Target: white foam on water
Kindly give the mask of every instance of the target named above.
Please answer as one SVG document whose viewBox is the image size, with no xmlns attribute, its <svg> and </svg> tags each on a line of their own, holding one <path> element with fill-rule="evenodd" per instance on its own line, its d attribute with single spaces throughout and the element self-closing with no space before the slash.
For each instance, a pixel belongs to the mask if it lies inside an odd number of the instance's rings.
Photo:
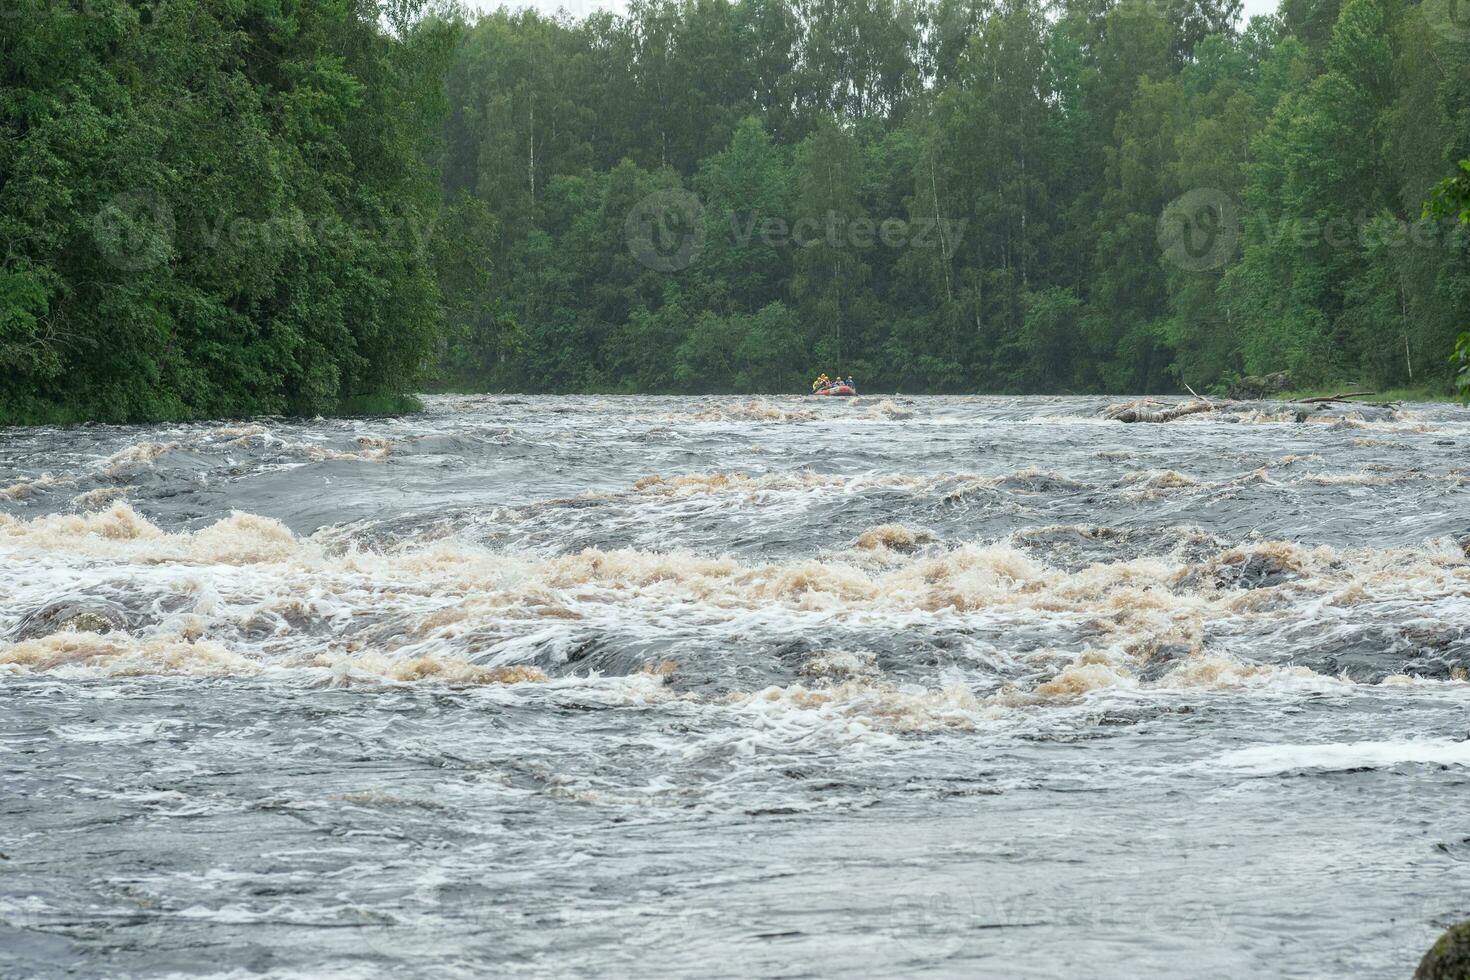
<svg viewBox="0 0 1470 980">
<path fill-rule="evenodd" d="M 1256 746 L 1224 753 L 1211 761 L 1210 766 L 1263 775 L 1310 769 L 1332 771 L 1342 771 L 1363 768 L 1385 768 L 1408 764 L 1423 764 L 1443 766 L 1470 766 L 1470 740 L 1432 739 L 1404 739 L 1406 740 Z"/>
</svg>

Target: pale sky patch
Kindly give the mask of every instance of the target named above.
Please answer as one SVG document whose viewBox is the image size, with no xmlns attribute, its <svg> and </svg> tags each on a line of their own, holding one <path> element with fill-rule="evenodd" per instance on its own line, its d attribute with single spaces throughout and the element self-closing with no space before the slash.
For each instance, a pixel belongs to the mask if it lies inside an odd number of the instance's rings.
<svg viewBox="0 0 1470 980">
<path fill-rule="evenodd" d="M 626 10 L 626 0 L 531 0 L 531 2 L 523 2 L 504 4 L 513 7 L 531 7 L 546 13 L 555 13 L 559 8 L 579 17 L 596 10 L 612 10 L 620 12 Z M 1273 12 L 1277 5 L 1277 0 L 1244 0 L 1242 19 L 1246 20 L 1255 15 Z M 467 6 L 484 11 L 491 10 L 502 4 L 485 0 L 470 0 Z"/>
</svg>

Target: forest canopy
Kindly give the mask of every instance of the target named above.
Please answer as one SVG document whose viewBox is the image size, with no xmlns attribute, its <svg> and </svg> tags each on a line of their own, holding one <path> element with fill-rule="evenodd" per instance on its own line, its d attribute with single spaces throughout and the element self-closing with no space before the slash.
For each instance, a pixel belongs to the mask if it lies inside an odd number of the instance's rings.
<svg viewBox="0 0 1470 980">
<path fill-rule="evenodd" d="M 340 410 L 434 387 L 537 391 L 684 392 L 802 391 L 819 369 L 855 375 L 870 390 L 953 392 L 1204 391 L 1240 375 L 1289 370 L 1298 384 L 1450 385 L 1449 354 L 1470 310 L 1470 238 L 1454 214 L 1424 204 L 1470 153 L 1470 34 L 1449 0 L 1284 0 L 1276 15 L 1241 21 L 1237 0 L 1008 0 L 634 0 L 623 14 L 462 13 L 354 0 L 309 4 L 275 0 L 89 0 L 81 5 L 29 0 L 0 24 L 0 372 L 0 419 L 135 418 Z"/>
<path fill-rule="evenodd" d="M 390 398 L 417 388 L 442 336 L 442 300 L 428 237 L 439 211 L 439 187 L 430 163 L 444 114 L 443 91 L 459 28 L 407 4 L 389 8 L 364 0 L 164 0 L 160 2 L 4 0 L 0 15 L 0 375 L 0 421 L 108 420 L 336 411 L 362 400 Z"/>
<path fill-rule="evenodd" d="M 483 295 L 452 318 L 448 377 L 462 385 L 541 390 L 702 391 L 800 390 L 815 370 L 841 370 L 882 391 L 1202 391 L 1237 375 L 1289 370 L 1303 386 L 1353 378 L 1375 386 L 1448 383 L 1448 355 L 1470 309 L 1466 234 L 1446 217 L 1421 218 L 1426 197 L 1470 152 L 1470 27 L 1457 22 L 1451 0 L 1285 0 L 1277 14 L 1241 24 L 1236 0 L 1084 0 L 1051 4 L 962 0 L 696 0 L 679 4 L 635 0 L 624 17 L 598 13 L 579 20 L 500 11 L 469 29 L 450 75 L 442 174 L 447 201 L 481 237 Z M 620 247 L 639 202 L 678 269 Z"/>
</svg>

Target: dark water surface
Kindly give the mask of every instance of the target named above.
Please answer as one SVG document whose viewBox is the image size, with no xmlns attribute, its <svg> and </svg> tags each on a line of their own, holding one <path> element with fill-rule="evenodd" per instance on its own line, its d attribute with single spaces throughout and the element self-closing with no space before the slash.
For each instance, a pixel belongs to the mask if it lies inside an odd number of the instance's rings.
<svg viewBox="0 0 1470 980">
<path fill-rule="evenodd" d="M 784 399 L 437 397 L 416 417 L 0 431 L 0 975 L 416 976 L 551 975 L 1405 977 L 1442 927 L 1470 915 L 1470 419 L 1448 405 L 1310 418 L 1253 410 L 1148 426 L 1098 421 L 1103 399 Z"/>
</svg>

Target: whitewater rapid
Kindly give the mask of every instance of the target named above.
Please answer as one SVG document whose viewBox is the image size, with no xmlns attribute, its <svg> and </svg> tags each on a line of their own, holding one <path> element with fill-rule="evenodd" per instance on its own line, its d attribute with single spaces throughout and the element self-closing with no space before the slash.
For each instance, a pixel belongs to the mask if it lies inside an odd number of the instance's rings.
<svg viewBox="0 0 1470 980">
<path fill-rule="evenodd" d="M 444 396 L 403 418 L 17 429 L 0 431 L 0 739 L 6 820 L 0 823 L 0 974 L 222 975 L 757 974 L 1072 976 L 1405 976 L 1442 927 L 1470 915 L 1470 486 L 1470 421 L 1460 408 L 1423 405 L 1305 418 L 1264 408 L 1145 426 L 1100 421 L 1103 398 L 588 398 Z"/>
</svg>

